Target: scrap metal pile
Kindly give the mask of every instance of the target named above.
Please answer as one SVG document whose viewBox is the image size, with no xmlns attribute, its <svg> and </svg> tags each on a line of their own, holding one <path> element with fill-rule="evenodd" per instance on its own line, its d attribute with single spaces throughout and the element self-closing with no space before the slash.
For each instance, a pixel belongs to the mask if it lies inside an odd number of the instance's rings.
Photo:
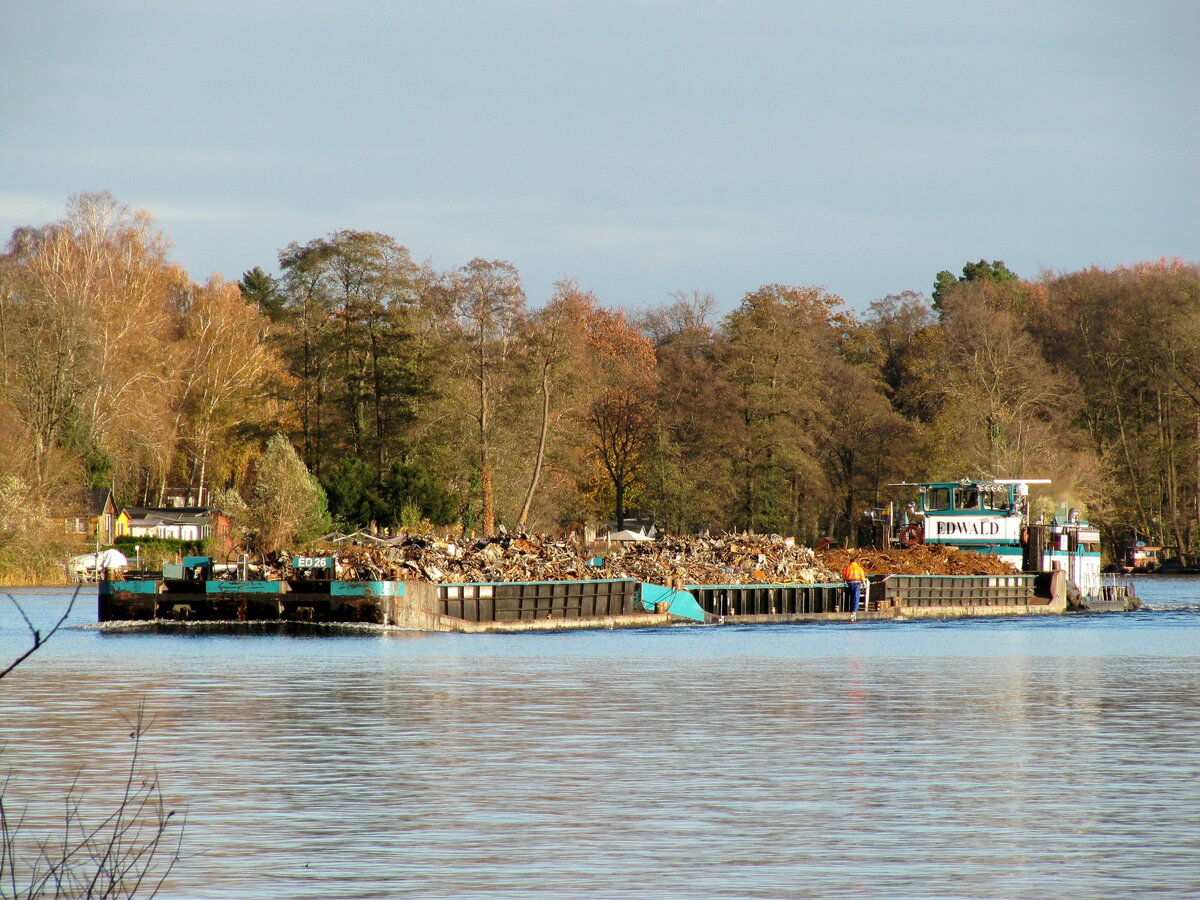
<svg viewBox="0 0 1200 900">
<path fill-rule="evenodd" d="M 507 535 L 479 540 L 438 538 L 426 535 L 407 535 L 361 547 L 349 542 L 327 548 L 339 558 L 339 578 L 351 580 L 402 580 L 441 583 L 559 581 L 566 580 L 631 579 L 667 586 L 772 583 L 832 583 L 841 581 L 840 572 L 851 558 L 857 558 L 869 574 L 1012 574 L 1012 567 L 994 557 L 928 545 L 902 551 L 846 550 L 815 551 L 779 535 L 740 535 L 713 537 L 671 537 L 642 542 L 582 545 L 576 542 L 523 535 Z"/>
<path fill-rule="evenodd" d="M 829 568 L 840 572 L 852 558 L 856 559 L 868 575 L 900 574 L 907 575 L 1011 575 L 1017 571 L 1011 564 L 994 555 L 981 554 L 941 545 L 925 544 L 906 549 L 884 551 L 867 548 L 859 550 L 831 550 L 820 552 L 818 556 Z"/>
</svg>

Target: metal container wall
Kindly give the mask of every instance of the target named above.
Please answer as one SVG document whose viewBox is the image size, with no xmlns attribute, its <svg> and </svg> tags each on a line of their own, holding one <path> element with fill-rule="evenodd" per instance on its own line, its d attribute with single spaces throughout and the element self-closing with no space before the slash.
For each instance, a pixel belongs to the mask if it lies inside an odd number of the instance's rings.
<svg viewBox="0 0 1200 900">
<path fill-rule="evenodd" d="M 1036 576 L 1031 573 L 999 576 L 943 576 L 921 575 L 889 575 L 882 580 L 884 602 L 898 606 L 920 607 L 1011 606 L 1029 605 L 1034 599 L 1034 583 Z"/>
<path fill-rule="evenodd" d="M 152 619 L 156 614 L 161 583 L 156 581 L 136 580 L 115 582 L 103 580 L 98 583 L 98 621 L 133 620 Z"/>
<path fill-rule="evenodd" d="M 639 582 L 632 580 L 603 580 L 594 581 L 444 584 L 438 585 L 439 607 L 442 615 L 474 622 L 529 620 L 553 618 L 586 618 L 631 615 L 638 612 Z"/>
<path fill-rule="evenodd" d="M 783 615 L 801 615 L 838 612 L 846 607 L 847 587 L 843 584 L 790 584 L 782 585 L 690 585 L 685 588 L 693 594 L 704 611 L 716 616 Z"/>
</svg>

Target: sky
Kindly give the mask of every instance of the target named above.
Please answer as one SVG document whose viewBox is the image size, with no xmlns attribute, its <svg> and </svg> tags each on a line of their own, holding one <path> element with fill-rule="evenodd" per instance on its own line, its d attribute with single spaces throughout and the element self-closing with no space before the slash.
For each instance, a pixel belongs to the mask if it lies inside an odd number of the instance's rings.
<svg viewBox="0 0 1200 900">
<path fill-rule="evenodd" d="M 385 232 L 442 272 L 477 258 L 508 260 L 519 268 L 531 306 L 545 303 L 558 280 L 572 278 L 609 305 L 641 309 L 668 303 L 674 291 L 712 293 L 723 312 L 762 284 L 820 285 L 858 310 L 891 293 L 931 290 L 936 273 L 978 259 L 1001 260 L 1022 277 L 1170 257 L 1200 263 L 1200 3 L 1193 0 L 992 0 L 757 2 L 753 0 L 493 0 L 489 2 L 253 0 L 0 0 L 0 234 L 62 218 L 70 194 L 106 190 L 134 210 L 147 210 L 173 245 L 171 255 L 198 283 L 216 272 L 234 280 L 256 265 L 275 273 L 280 249 L 343 229 Z"/>
</svg>

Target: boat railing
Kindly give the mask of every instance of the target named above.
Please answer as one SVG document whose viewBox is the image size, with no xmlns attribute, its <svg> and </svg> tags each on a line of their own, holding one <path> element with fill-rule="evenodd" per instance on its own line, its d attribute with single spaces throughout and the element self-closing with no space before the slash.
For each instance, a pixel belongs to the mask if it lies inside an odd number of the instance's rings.
<svg viewBox="0 0 1200 900">
<path fill-rule="evenodd" d="M 1137 597 L 1133 579 L 1130 575 L 1121 573 L 1106 573 L 1101 575 L 1099 590 L 1099 599 L 1105 602 L 1111 603 L 1133 600 Z"/>
</svg>

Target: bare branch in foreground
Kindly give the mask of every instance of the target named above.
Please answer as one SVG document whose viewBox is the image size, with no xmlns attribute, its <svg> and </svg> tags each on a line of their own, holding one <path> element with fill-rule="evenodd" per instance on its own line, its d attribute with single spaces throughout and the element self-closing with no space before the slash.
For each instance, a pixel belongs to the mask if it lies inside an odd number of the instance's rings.
<svg viewBox="0 0 1200 900">
<path fill-rule="evenodd" d="M 71 613 L 80 592 L 81 588 L 76 586 L 66 610 L 50 630 L 43 636 L 30 619 L 22 606 L 12 594 L 6 595 L 15 607 L 26 625 L 32 637 L 32 643 L 28 650 L 21 654 L 4 669 L 0 673 L 0 678 L 7 676 L 36 651 L 62 627 Z"/>
<path fill-rule="evenodd" d="M 79 776 L 65 794 L 63 817 L 54 834 L 36 832 L 24 809 L 14 820 L 4 801 L 12 779 L 5 780 L 0 798 L 0 900 L 34 900 L 53 897 L 103 898 L 109 900 L 155 897 L 179 859 L 186 817 L 167 807 L 156 772 L 142 764 L 141 742 L 150 724 L 142 707 L 129 727 L 133 747 L 117 808 L 97 821 L 85 812 Z"/>
</svg>

